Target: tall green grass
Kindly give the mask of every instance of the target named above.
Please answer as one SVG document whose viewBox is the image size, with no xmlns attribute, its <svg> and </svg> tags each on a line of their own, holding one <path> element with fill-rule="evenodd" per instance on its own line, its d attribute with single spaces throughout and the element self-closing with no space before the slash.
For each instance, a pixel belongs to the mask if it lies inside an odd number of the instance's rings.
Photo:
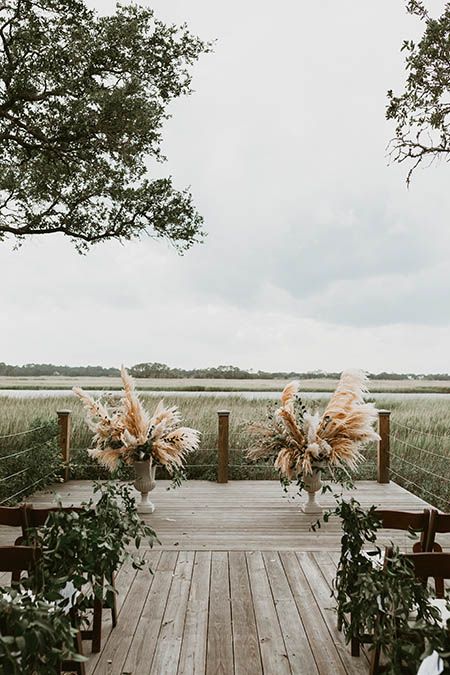
<svg viewBox="0 0 450 675">
<path fill-rule="evenodd" d="M 30 494 L 45 487 L 61 477 L 62 460 L 58 447 L 58 432 L 56 420 L 52 419 L 33 418 L 30 422 L 30 426 L 23 428 L 18 432 L 13 432 L 0 429 L 0 505 L 9 505 L 23 500 Z M 28 430 L 28 433 L 19 433 Z M 16 433 L 20 434 L 10 436 Z"/>
<path fill-rule="evenodd" d="M 377 407 L 391 410 L 391 456 L 392 479 L 441 509 L 450 511 L 450 474 L 448 467 L 450 456 L 450 404 L 446 399 L 430 399 L 406 395 L 402 401 L 378 400 Z M 217 473 L 217 410 L 230 410 L 230 478 L 237 479 L 276 478 L 276 473 L 269 467 L 249 463 L 245 457 L 245 451 L 253 442 L 247 427 L 250 421 L 263 419 L 274 402 L 266 400 L 248 400 L 236 395 L 224 397 L 171 397 L 166 401 L 179 407 L 185 424 L 199 429 L 202 433 L 200 449 L 189 458 L 188 478 L 215 480 Z M 34 398 L 0 398 L 0 436 L 36 426 L 36 420 L 56 421 L 56 412 L 60 409 L 72 409 L 72 477 L 81 479 L 107 476 L 89 457 L 85 450 L 91 443 L 91 433 L 85 424 L 82 406 L 75 397 L 38 397 Z M 373 443 L 365 449 L 366 462 L 361 466 L 358 478 L 376 479 L 376 449 Z M 0 441 L 0 456 L 29 447 L 30 441 L 26 436 L 20 436 Z M 144 396 L 143 401 L 149 411 L 153 409 L 160 397 Z M 319 408 L 324 405 L 324 401 L 308 401 L 306 405 Z M 3 477 L 0 461 L 0 479 Z"/>
<path fill-rule="evenodd" d="M 443 511 L 450 511 L 450 400 L 429 401 L 416 398 L 409 400 L 407 397 L 405 401 L 391 402 L 391 478 L 409 490 Z"/>
</svg>

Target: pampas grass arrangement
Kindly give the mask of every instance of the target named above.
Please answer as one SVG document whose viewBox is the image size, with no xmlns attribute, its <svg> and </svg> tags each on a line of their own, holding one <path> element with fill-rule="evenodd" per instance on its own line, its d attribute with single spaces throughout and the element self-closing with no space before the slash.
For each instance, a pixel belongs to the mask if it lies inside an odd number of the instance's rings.
<svg viewBox="0 0 450 675">
<path fill-rule="evenodd" d="M 88 450 L 88 454 L 112 472 L 123 462 L 130 465 L 137 461 L 152 459 L 156 464 L 166 467 L 170 475 L 178 474 L 183 467 L 188 454 L 198 448 L 200 433 L 195 429 L 180 426 L 181 416 L 176 407 L 166 407 L 161 399 L 152 416 L 145 410 L 136 391 L 133 379 L 122 365 L 121 374 L 123 385 L 123 395 L 115 405 L 107 405 L 99 400 L 95 400 L 81 388 L 74 387 L 73 392 L 83 403 L 86 413 L 87 424 L 94 433 L 93 448 Z"/>
<path fill-rule="evenodd" d="M 310 414 L 298 396 L 299 382 L 295 381 L 288 384 L 281 394 L 281 405 L 269 418 L 268 422 L 254 423 L 250 426 L 256 440 L 255 446 L 247 452 L 250 460 L 272 459 L 284 482 L 288 482 L 312 475 L 315 470 L 329 469 L 332 476 L 343 471 L 349 476 L 363 458 L 360 452 L 361 444 L 380 438 L 373 428 L 377 417 L 377 411 L 373 404 L 364 402 L 364 395 L 367 391 L 367 379 L 364 373 L 358 370 L 347 370 L 342 373 L 339 383 L 322 416 L 318 413 Z"/>
</svg>

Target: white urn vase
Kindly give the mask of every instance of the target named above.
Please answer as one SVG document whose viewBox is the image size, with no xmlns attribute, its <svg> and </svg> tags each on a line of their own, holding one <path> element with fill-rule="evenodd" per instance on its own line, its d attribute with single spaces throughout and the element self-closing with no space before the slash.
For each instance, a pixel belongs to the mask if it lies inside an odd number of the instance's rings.
<svg viewBox="0 0 450 675">
<path fill-rule="evenodd" d="M 136 474 L 136 478 L 133 484 L 136 490 L 141 493 L 141 499 L 137 506 L 138 513 L 146 514 L 154 512 L 155 506 L 149 499 L 149 492 L 155 488 L 156 484 L 155 475 L 156 469 L 156 465 L 153 465 L 152 459 L 141 461 L 135 461 L 134 464 Z"/>
<path fill-rule="evenodd" d="M 302 511 L 307 514 L 315 515 L 322 514 L 323 508 L 316 499 L 316 494 L 321 488 L 322 484 L 321 477 L 321 473 L 319 469 L 313 469 L 311 473 L 305 472 L 303 476 L 304 486 L 308 496 L 308 500 L 302 507 Z"/>
</svg>

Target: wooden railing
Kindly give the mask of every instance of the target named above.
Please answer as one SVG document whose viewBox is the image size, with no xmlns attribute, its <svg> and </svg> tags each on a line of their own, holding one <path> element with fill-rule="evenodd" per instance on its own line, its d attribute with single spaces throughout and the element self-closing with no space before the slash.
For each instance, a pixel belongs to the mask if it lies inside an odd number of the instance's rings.
<svg viewBox="0 0 450 675">
<path fill-rule="evenodd" d="M 377 483 L 388 484 L 390 481 L 389 469 L 390 467 L 390 411 L 384 410 L 378 410 L 378 431 L 380 438 L 378 442 L 377 463 Z"/>
<path fill-rule="evenodd" d="M 64 481 L 69 480 L 70 447 L 71 429 L 71 410 L 63 410 L 57 411 L 59 431 L 59 445 L 61 452 L 64 467 L 63 470 L 63 477 Z"/>
<path fill-rule="evenodd" d="M 378 414 L 378 427 L 380 438 L 377 449 L 377 482 L 384 484 L 389 483 L 390 449 L 390 411 L 380 410 Z M 218 412 L 218 450 L 217 483 L 227 483 L 229 479 L 229 435 L 230 411 L 223 410 Z M 64 465 L 64 480 L 69 480 L 70 446 L 71 422 L 71 411 L 63 410 L 57 412 L 59 427 L 59 444 Z"/>
<path fill-rule="evenodd" d="M 378 411 L 378 432 L 380 436 L 377 449 L 377 483 L 390 483 L 389 473 L 390 457 L 390 411 L 384 410 Z M 229 466 L 228 462 L 229 452 L 229 427 L 230 413 L 227 411 L 218 411 L 218 483 L 224 483 L 228 482 L 228 470 Z"/>
</svg>

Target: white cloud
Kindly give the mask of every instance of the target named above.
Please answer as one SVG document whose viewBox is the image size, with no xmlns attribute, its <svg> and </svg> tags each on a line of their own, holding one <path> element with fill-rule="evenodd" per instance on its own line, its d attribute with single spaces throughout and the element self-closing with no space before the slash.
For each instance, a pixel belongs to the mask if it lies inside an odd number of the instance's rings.
<svg viewBox="0 0 450 675">
<path fill-rule="evenodd" d="M 182 366 L 228 363 L 263 369 L 334 369 L 354 364 L 373 370 L 450 370 L 449 275 L 450 250 L 448 168 L 445 164 L 418 172 L 409 191 L 405 188 L 405 167 L 387 166 L 386 146 L 393 129 L 384 119 L 387 88 L 400 88 L 404 77 L 401 43 L 420 29 L 417 20 L 407 16 L 402 5 L 383 0 L 373 4 L 349 2 L 293 3 L 245 2 L 213 3 L 203 0 L 165 2 L 154 0 L 151 4 L 162 19 L 187 23 L 205 39 L 217 38 L 214 54 L 204 56 L 195 68 L 194 95 L 175 103 L 164 136 L 164 151 L 170 160 L 162 170 L 172 174 L 178 187 L 190 185 L 209 234 L 205 242 L 181 258 L 163 242 L 106 243 L 82 258 L 59 236 L 30 242 L 16 253 L 3 243 L 0 247 L 0 360 L 15 362 L 38 361 L 115 364 L 154 360 Z M 91 3 L 108 10 L 114 3 L 97 0 Z"/>
</svg>

